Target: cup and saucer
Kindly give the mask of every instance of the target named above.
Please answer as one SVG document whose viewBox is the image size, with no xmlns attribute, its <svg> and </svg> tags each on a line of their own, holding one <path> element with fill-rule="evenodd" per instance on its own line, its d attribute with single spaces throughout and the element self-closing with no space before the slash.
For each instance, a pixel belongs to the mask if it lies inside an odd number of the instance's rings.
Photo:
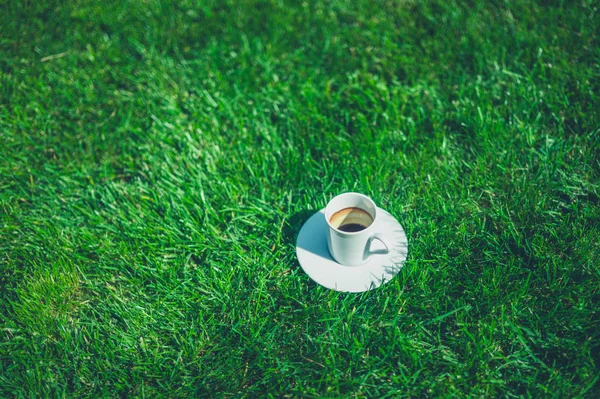
<svg viewBox="0 0 600 399">
<path fill-rule="evenodd" d="M 379 207 L 367 196 L 357 193 L 343 193 L 333 198 L 326 207 L 312 215 L 301 228 L 296 241 L 296 254 L 301 267 L 313 281 L 322 286 L 337 291 L 358 293 L 376 288 L 388 282 L 400 271 L 407 257 L 408 251 L 408 241 L 403 228 L 394 216 Z"/>
</svg>

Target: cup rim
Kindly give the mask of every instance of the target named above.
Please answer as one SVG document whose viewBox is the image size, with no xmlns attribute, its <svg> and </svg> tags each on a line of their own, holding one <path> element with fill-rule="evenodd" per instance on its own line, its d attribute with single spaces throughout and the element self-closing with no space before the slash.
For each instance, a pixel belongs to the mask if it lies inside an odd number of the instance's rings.
<svg viewBox="0 0 600 399">
<path fill-rule="evenodd" d="M 369 231 L 375 223 L 377 216 L 377 207 L 374 201 L 369 197 L 361 193 L 355 192 L 344 192 L 333 197 L 327 204 L 325 208 L 325 218 L 328 226 L 332 229 L 337 233 L 341 235 L 345 235 L 350 236 L 362 234 Z M 366 200 L 372 204 L 373 208 L 373 220 L 371 224 L 364 229 L 356 232 L 348 232 L 340 230 L 332 225 L 330 221 L 330 217 L 335 213 L 328 212 L 331 203 L 336 199 L 345 196 L 357 196 L 362 198 Z M 371 212 L 361 207 L 357 207 L 370 214 Z M 340 210 L 339 208 L 336 212 Z"/>
</svg>

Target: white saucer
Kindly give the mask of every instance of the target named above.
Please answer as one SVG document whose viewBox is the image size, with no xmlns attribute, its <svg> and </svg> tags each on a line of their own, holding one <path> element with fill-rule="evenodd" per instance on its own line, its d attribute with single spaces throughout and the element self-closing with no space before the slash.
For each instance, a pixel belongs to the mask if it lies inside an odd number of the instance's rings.
<svg viewBox="0 0 600 399">
<path fill-rule="evenodd" d="M 388 254 L 376 254 L 364 265 L 351 267 L 341 265 L 334 260 L 329 253 L 326 234 L 328 226 L 326 222 L 323 209 L 316 213 L 307 220 L 299 232 L 296 243 L 296 252 L 298 260 L 302 268 L 312 280 L 325 287 L 333 290 L 345 292 L 362 292 L 379 287 L 392 279 L 402 267 L 408 254 L 408 242 L 404 230 L 398 221 L 390 214 L 378 207 L 378 217 L 379 229 L 394 243 Z"/>
</svg>

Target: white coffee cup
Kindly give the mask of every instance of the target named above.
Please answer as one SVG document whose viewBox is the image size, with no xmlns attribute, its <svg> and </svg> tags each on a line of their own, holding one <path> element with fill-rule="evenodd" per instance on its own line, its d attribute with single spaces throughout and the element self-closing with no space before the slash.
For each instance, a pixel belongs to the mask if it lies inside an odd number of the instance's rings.
<svg viewBox="0 0 600 399">
<path fill-rule="evenodd" d="M 381 231 L 378 221 L 377 208 L 374 202 L 368 197 L 360 193 L 348 192 L 334 197 L 327 205 L 325 209 L 325 216 L 328 226 L 327 240 L 330 254 L 340 264 L 346 266 L 358 266 L 367 262 L 372 256 L 388 253 L 390 246 Z M 386 249 L 371 250 L 372 240 L 378 240 L 384 245 Z"/>
</svg>

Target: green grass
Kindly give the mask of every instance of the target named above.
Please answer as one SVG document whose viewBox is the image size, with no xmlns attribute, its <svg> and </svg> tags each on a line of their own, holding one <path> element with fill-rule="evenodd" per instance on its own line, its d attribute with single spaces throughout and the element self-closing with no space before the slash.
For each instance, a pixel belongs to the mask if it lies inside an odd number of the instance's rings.
<svg viewBox="0 0 600 399">
<path fill-rule="evenodd" d="M 594 1 L 320 1 L 124 1 L 0 1 L 0 397 L 369 397 L 598 397 L 600 393 L 600 34 L 600 13 Z M 302 222 L 335 195 L 349 190 L 364 192 L 402 221 L 410 242 L 409 258 L 395 279 L 376 290 L 361 294 L 336 293 L 315 285 L 296 263 L 294 241 Z"/>
</svg>

